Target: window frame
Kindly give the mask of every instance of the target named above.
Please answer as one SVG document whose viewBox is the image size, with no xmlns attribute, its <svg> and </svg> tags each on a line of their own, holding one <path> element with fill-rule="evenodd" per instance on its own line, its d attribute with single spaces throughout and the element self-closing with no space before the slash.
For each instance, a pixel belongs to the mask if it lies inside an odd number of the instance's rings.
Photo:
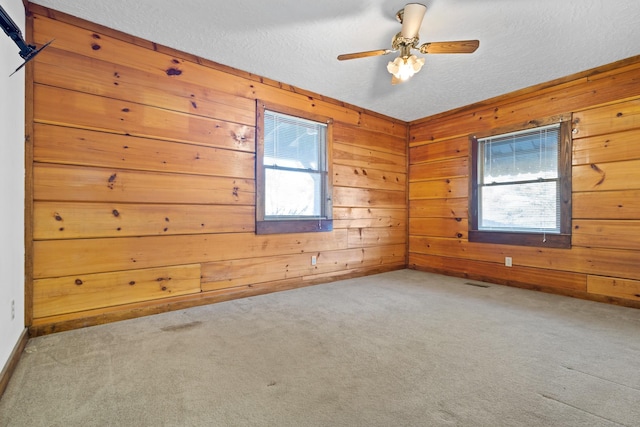
<svg viewBox="0 0 640 427">
<path fill-rule="evenodd" d="M 255 234 L 264 234 L 319 232 L 333 231 L 333 186 L 332 161 L 333 119 L 328 117 L 276 104 L 258 101 L 256 111 L 256 221 Z M 326 165 L 323 182 L 324 196 L 324 216 L 309 218 L 295 218 L 287 217 L 281 218 L 265 217 L 266 190 L 264 156 L 264 126 L 265 110 L 272 112 L 319 123 L 326 124 L 325 145 L 325 157 Z"/>
<path fill-rule="evenodd" d="M 492 130 L 484 133 L 469 136 L 470 148 L 469 213 L 469 220 L 468 241 L 474 242 L 523 246 L 562 248 L 571 248 L 571 208 L 572 190 L 571 173 L 572 163 L 571 159 L 572 149 L 571 114 L 566 114 L 528 122 L 524 125 L 514 126 Z M 483 230 L 478 228 L 479 208 L 479 139 L 498 136 L 509 133 L 528 130 L 543 126 L 560 123 L 559 134 L 558 168 L 560 212 L 560 233 Z"/>
</svg>

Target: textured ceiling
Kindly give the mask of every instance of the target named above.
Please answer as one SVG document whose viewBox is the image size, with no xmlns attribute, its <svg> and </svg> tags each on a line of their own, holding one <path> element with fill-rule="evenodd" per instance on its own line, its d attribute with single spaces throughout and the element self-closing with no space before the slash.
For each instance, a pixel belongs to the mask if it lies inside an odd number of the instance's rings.
<svg viewBox="0 0 640 427">
<path fill-rule="evenodd" d="M 393 55 L 340 62 L 335 59 L 338 54 L 369 50 L 390 48 L 391 38 L 401 28 L 394 15 L 407 2 L 400 0 L 274 0 L 270 1 L 248 0 L 221 1 L 217 0 L 35 0 L 33 2 L 164 45 L 399 119 L 410 121 L 640 54 L 640 0 L 424 0 L 427 10 L 420 32 L 420 42 L 474 39 L 480 39 L 480 48 L 471 55 L 426 55 L 426 63 L 421 72 L 404 84 L 391 86 L 386 65 Z"/>
</svg>

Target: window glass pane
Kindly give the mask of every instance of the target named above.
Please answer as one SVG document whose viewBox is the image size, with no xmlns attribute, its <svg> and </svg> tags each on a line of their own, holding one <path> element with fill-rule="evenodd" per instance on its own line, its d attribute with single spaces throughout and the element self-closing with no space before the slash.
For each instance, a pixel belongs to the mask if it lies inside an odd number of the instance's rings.
<svg viewBox="0 0 640 427">
<path fill-rule="evenodd" d="M 534 181 L 540 179 L 554 179 L 558 177 L 558 128 L 546 128 L 536 130 L 481 140 L 482 148 L 481 183 L 485 184 L 521 181 Z"/>
<path fill-rule="evenodd" d="M 320 170 L 324 169 L 323 160 L 323 154 L 326 129 L 325 124 L 283 115 L 271 112 L 265 112 L 264 159 L 265 166 L 275 166 L 289 168 Z"/>
<path fill-rule="evenodd" d="M 322 207 L 322 178 L 323 174 L 314 172 L 302 172 L 267 168 L 265 171 L 265 216 L 306 216 L 319 217 L 323 216 Z"/>
<path fill-rule="evenodd" d="M 501 185 L 482 187 L 480 196 L 481 213 L 478 223 L 480 230 L 521 231 L 538 231 L 559 232 L 560 222 L 560 216 L 558 186 L 556 181 L 550 182 L 538 182 L 523 184 Z"/>
</svg>

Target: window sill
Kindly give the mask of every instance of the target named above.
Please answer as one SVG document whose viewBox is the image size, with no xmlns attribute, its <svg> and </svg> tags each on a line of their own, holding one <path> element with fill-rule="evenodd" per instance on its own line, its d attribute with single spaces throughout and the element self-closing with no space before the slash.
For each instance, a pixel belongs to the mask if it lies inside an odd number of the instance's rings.
<svg viewBox="0 0 640 427">
<path fill-rule="evenodd" d="M 520 246 L 543 247 L 565 249 L 571 249 L 571 234 L 554 234 L 532 233 L 500 232 L 470 230 L 468 237 L 469 242 L 489 243 L 496 244 L 502 244 Z"/>
<path fill-rule="evenodd" d="M 260 235 L 265 234 L 301 233 L 312 232 L 327 232 L 333 230 L 333 219 L 310 219 L 308 220 L 279 220 L 257 221 L 256 224 L 256 234 Z"/>
</svg>

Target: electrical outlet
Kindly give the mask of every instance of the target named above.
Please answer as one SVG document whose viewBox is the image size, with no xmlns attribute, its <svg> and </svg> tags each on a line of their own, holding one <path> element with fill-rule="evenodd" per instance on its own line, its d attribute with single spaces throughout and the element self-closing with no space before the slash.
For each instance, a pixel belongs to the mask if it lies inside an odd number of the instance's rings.
<svg viewBox="0 0 640 427">
<path fill-rule="evenodd" d="M 15 318 L 15 300 L 11 300 L 11 320 L 14 320 Z"/>
<path fill-rule="evenodd" d="M 505 257 L 505 266 L 510 267 L 512 267 L 512 257 Z"/>
<path fill-rule="evenodd" d="M 311 265 L 315 266 L 317 262 L 317 256 L 313 255 L 311 258 Z"/>
</svg>

